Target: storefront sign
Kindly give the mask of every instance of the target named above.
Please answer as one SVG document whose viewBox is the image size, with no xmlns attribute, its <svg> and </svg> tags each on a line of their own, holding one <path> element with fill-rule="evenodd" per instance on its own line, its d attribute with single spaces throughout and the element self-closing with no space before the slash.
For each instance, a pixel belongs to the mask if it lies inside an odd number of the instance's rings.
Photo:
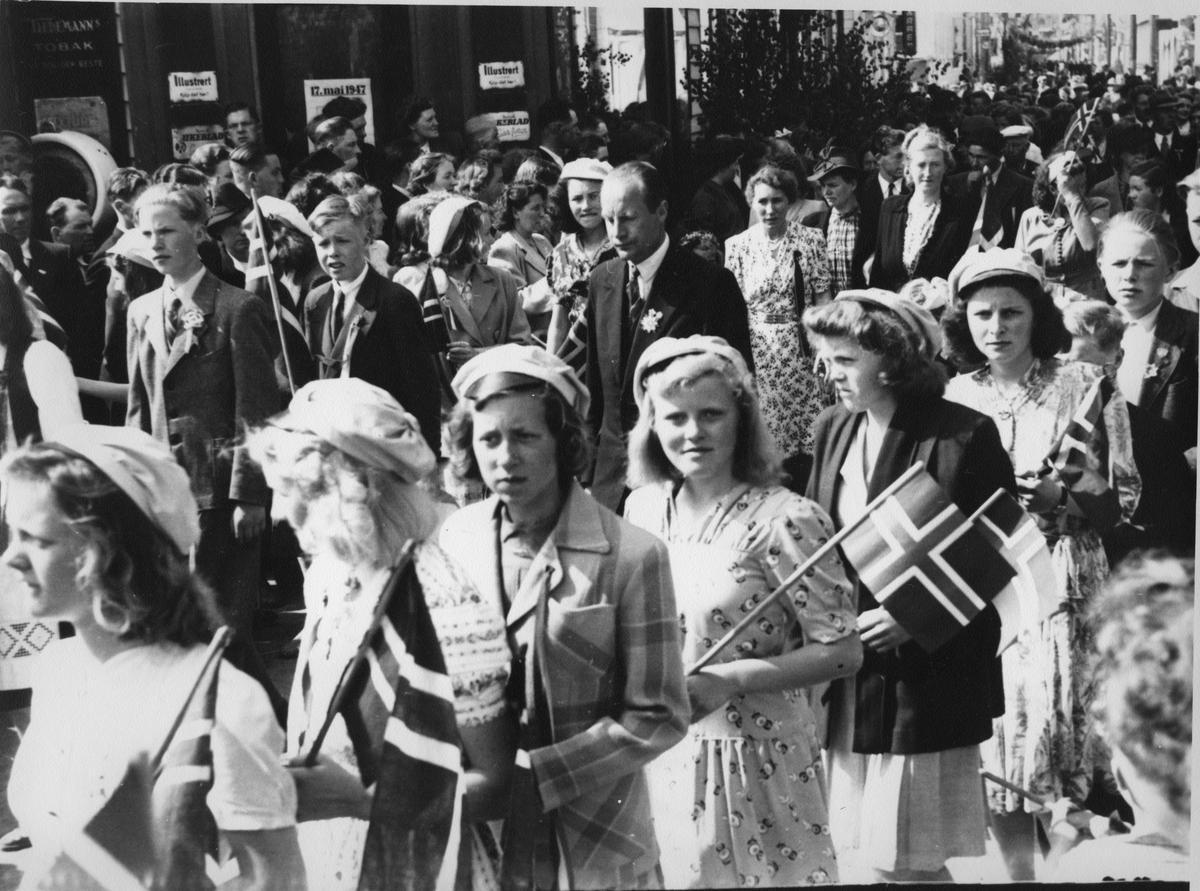
<svg viewBox="0 0 1200 891">
<path fill-rule="evenodd" d="M 198 146 L 210 143 L 222 143 L 226 132 L 221 124 L 210 124 L 172 128 L 172 141 L 175 160 L 187 161 Z"/>
<path fill-rule="evenodd" d="M 361 100 L 366 106 L 365 117 L 366 125 L 365 142 L 375 144 L 375 132 L 370 78 L 341 78 L 339 79 L 326 79 L 304 80 L 304 96 L 306 121 L 321 114 L 324 107 L 330 100 L 338 96 L 345 96 Z"/>
<path fill-rule="evenodd" d="M 216 76 L 214 71 L 202 72 L 172 72 L 168 74 L 169 98 L 170 102 L 218 101 L 218 93 Z"/>
<path fill-rule="evenodd" d="M 511 62 L 491 62 L 483 63 L 478 66 L 479 71 L 480 89 L 484 90 L 521 88 L 525 86 L 525 80 L 523 62 L 519 61 Z"/>
<path fill-rule="evenodd" d="M 39 133 L 45 128 L 55 131 L 74 131 L 86 134 L 107 147 L 112 143 L 107 106 L 104 99 L 98 96 L 83 97 L 43 98 L 34 99 L 35 116 Z"/>
<path fill-rule="evenodd" d="M 526 141 L 531 138 L 531 132 L 530 117 L 528 111 L 513 111 L 509 112 L 495 112 L 490 115 L 497 127 L 498 137 L 501 142 L 517 142 Z"/>
</svg>

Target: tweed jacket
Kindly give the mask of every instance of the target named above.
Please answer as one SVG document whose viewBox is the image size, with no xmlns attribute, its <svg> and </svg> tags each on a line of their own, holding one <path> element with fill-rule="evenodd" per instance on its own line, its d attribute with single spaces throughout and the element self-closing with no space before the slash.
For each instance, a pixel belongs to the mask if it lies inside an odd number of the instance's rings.
<svg viewBox="0 0 1200 891">
<path fill-rule="evenodd" d="M 911 195 L 907 194 L 886 199 L 882 204 L 877 233 L 877 243 L 869 280 L 870 286 L 897 292 L 903 284 L 914 278 L 948 278 L 950 272 L 965 252 L 970 239 L 975 216 L 968 201 L 959 192 L 943 189 L 942 207 L 926 245 L 919 257 L 914 273 L 909 275 L 903 260 L 904 236 L 908 218 L 908 205 Z"/>
<path fill-rule="evenodd" d="M 1004 713 L 1004 701 L 1000 660 L 996 657 L 1001 623 L 995 610 L 988 608 L 932 655 L 911 641 L 883 654 L 864 646 L 864 663 L 856 677 L 833 682 L 856 684 L 857 698 L 853 750 L 860 753 L 912 754 L 939 751 L 980 743 L 992 736 L 992 719 Z M 929 402 L 901 404 L 889 424 L 867 489 L 872 499 L 919 459 L 959 509 L 969 516 L 999 487 L 1015 494 L 1014 472 L 993 421 L 979 412 L 940 398 Z M 839 403 L 823 412 L 816 424 L 813 465 L 806 494 L 835 518 L 841 482 L 841 468 L 856 438 L 856 421 L 860 417 Z M 859 614 L 879 606 L 871 592 L 855 579 L 852 565 L 842 557 L 855 585 Z M 833 710 L 843 700 L 836 690 L 831 699 Z M 836 727 L 837 715 L 830 713 L 829 724 Z"/>
<path fill-rule="evenodd" d="M 1012 171 L 1005 165 L 1000 167 L 995 185 L 990 188 L 984 213 L 982 235 L 990 241 L 994 240 L 997 233 L 1002 233 L 997 247 L 1010 248 L 1014 246 L 1021 218 L 1025 211 L 1033 206 L 1032 192 L 1033 180 Z M 968 206 L 966 212 L 972 226 L 979 211 L 982 177 L 972 184 L 969 179 L 971 173 L 960 173 L 949 178 L 950 187 L 964 192 Z"/>
<path fill-rule="evenodd" d="M 474 263 L 469 278 L 471 295 L 470 306 L 463 299 L 457 288 L 439 268 L 434 271 L 435 283 L 451 313 L 447 315 L 452 342 L 483 348 L 510 343 L 531 343 L 530 326 L 521 301 L 519 281 L 505 269 Z"/>
<path fill-rule="evenodd" d="M 493 243 L 488 256 L 487 265 L 508 272 L 516 280 L 518 288 L 522 289 L 546 276 L 550 257 L 554 248 L 544 236 L 534 232 L 531 240 L 534 250 L 527 250 L 512 232 L 505 232 Z"/>
<path fill-rule="evenodd" d="M 1181 452 L 1197 445 L 1197 405 L 1200 395 L 1198 360 L 1198 315 L 1164 299 L 1155 325 L 1154 340 L 1138 403 L 1142 409 L 1162 419 L 1169 428 Z"/>
<path fill-rule="evenodd" d="M 600 264 L 590 276 L 586 311 L 587 337 L 586 382 L 592 399 L 588 418 L 596 448 L 591 492 L 603 505 L 616 510 L 623 494 L 626 459 L 625 435 L 635 424 L 638 411 L 633 394 L 633 372 L 642 353 L 655 339 L 703 334 L 723 337 L 744 356 L 750 369 L 754 368 L 745 300 L 732 273 L 711 264 L 673 242 L 666 252 L 640 317 L 630 333 L 625 333 L 629 310 L 626 292 L 629 263 L 618 258 Z"/>
<path fill-rule="evenodd" d="M 257 297 L 220 281 L 206 271 L 192 298 L 204 318 L 198 329 L 182 328 L 168 350 L 164 322 L 164 288 L 159 288 L 134 300 L 128 308 L 128 367 L 130 382 L 126 425 L 137 427 L 168 444 L 190 478 L 200 509 L 225 508 L 236 502 L 266 506 L 270 495 L 260 470 L 237 442 L 245 427 L 261 424 L 279 409 L 273 364 L 279 345 L 270 311 Z"/>
<path fill-rule="evenodd" d="M 572 482 L 556 526 L 533 561 L 505 617 L 510 634 L 533 620 L 540 596 L 547 596 L 546 636 L 541 655 L 544 662 L 553 744 L 531 751 L 530 758 L 545 811 L 552 814 L 560 847 L 568 856 L 573 888 L 621 888 L 655 867 L 659 859 L 643 767 L 684 737 L 690 708 L 682 674 L 680 633 L 666 547 L 653 536 L 620 519 Z M 492 497 L 450 515 L 440 531 L 440 545 L 449 554 L 472 556 L 462 566 L 482 593 L 501 604 L 495 543 L 499 499 Z"/>
<path fill-rule="evenodd" d="M 320 378 L 350 376 L 360 378 L 387 391 L 409 412 L 417 418 L 423 435 L 435 454 L 440 454 L 440 390 L 433 356 L 429 349 L 419 302 L 411 292 L 369 268 L 354 301 L 364 310 L 358 322 L 347 330 L 348 363 L 331 366 L 333 345 L 330 341 L 329 320 L 334 301 L 333 284 L 328 281 L 309 290 L 304 306 L 305 326 Z"/>
</svg>

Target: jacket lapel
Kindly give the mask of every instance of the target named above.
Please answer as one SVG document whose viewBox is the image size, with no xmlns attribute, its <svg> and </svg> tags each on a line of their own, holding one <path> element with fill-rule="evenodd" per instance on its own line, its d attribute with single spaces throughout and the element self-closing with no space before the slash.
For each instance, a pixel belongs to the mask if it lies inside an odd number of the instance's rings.
<svg viewBox="0 0 1200 891">
<path fill-rule="evenodd" d="M 177 332 L 164 367 L 163 376 L 168 375 L 184 356 L 192 350 L 209 327 L 215 304 L 215 299 L 220 281 L 207 270 L 197 285 L 192 298 L 193 302 L 204 316 L 204 321 L 200 330 L 182 327 Z M 165 307 L 158 314 L 158 325 L 163 328 Z"/>
<path fill-rule="evenodd" d="M 631 392 L 633 374 L 642 352 L 653 342 L 670 330 L 678 307 L 672 298 L 680 294 L 678 266 L 675 261 L 677 245 L 671 244 L 655 277 L 649 298 L 644 303 L 640 317 L 629 321 L 632 326 L 629 357 L 624 370 L 623 389 Z M 623 275 L 621 295 L 623 299 L 625 283 Z"/>
<path fill-rule="evenodd" d="M 1144 377 L 1138 404 L 1144 407 L 1152 405 L 1158 397 L 1175 371 L 1182 356 L 1182 349 L 1176 344 L 1180 319 L 1173 304 L 1164 299 L 1156 322 L 1153 341 L 1148 359 L 1148 367 L 1153 366 L 1156 370 L 1153 376 Z"/>
<path fill-rule="evenodd" d="M 485 342 L 478 326 L 467 304 L 453 281 L 447 277 L 446 302 L 457 320 L 462 330 L 466 332 L 471 339 L 480 345 Z M 472 290 L 476 285 L 477 275 L 472 274 Z"/>
</svg>

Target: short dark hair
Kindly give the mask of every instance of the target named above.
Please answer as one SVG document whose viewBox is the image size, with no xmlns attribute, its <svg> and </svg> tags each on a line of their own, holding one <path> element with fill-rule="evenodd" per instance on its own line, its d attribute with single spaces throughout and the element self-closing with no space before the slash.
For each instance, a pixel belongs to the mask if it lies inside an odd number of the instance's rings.
<svg viewBox="0 0 1200 891">
<path fill-rule="evenodd" d="M 365 114 L 367 106 L 365 102 L 359 98 L 341 95 L 333 98 L 322 108 L 322 114 L 327 117 L 341 117 L 350 121 Z"/>
<path fill-rule="evenodd" d="M 390 184 L 403 171 L 406 175 L 411 164 L 422 154 L 421 147 L 410 140 L 401 139 L 391 141 L 385 145 L 382 153 L 383 157 L 383 175 Z"/>
<path fill-rule="evenodd" d="M 187 556 L 92 462 L 47 443 L 26 446 L 11 453 L 0 466 L 0 477 L 47 484 L 67 522 L 88 540 L 90 547 L 79 570 L 78 583 L 91 594 L 97 618 L 123 640 L 153 643 L 168 641 L 187 647 L 209 640 L 214 629 L 223 621 L 211 591 L 189 569 Z"/>
<path fill-rule="evenodd" d="M 202 172 L 188 164 L 173 162 L 164 164 L 155 170 L 152 176 L 152 184 L 159 184 L 164 183 L 171 184 L 178 184 L 203 188 L 207 186 L 207 178 Z"/>
<path fill-rule="evenodd" d="M 70 210 L 81 210 L 90 214 L 90 209 L 85 201 L 73 198 L 64 197 L 56 199 L 46 210 L 48 220 L 53 227 L 63 227 L 67 222 L 67 215 Z"/>
<path fill-rule="evenodd" d="M 245 168 L 256 172 L 262 170 L 267 163 L 268 153 L 264 147 L 255 143 L 247 143 L 233 150 L 228 157 L 231 162 Z"/>
<path fill-rule="evenodd" d="M 1109 129 L 1105 145 L 1105 160 L 1116 170 L 1119 165 L 1119 158 L 1123 154 L 1149 153 L 1154 145 L 1153 136 L 1146 128 L 1135 122 L 1127 121 L 1118 121 Z"/>
<path fill-rule="evenodd" d="M 1069 346 L 1071 339 L 1064 325 L 1062 313 L 1050 295 L 1033 279 L 1026 275 L 1014 274 L 993 277 L 970 285 L 959 293 L 958 298 L 947 310 L 941 321 L 946 343 L 946 350 L 951 360 L 960 368 L 975 367 L 985 363 L 986 359 L 975 345 L 970 332 L 966 308 L 970 298 L 983 287 L 1009 287 L 1015 290 L 1030 303 L 1032 314 L 1031 350 L 1035 358 L 1044 360 L 1054 357 Z"/>
<path fill-rule="evenodd" d="M 327 118 L 318 125 L 314 134 L 314 141 L 318 147 L 323 147 L 327 143 L 342 137 L 346 132 L 354 132 L 349 120 L 343 117 L 337 116 Z"/>
<path fill-rule="evenodd" d="M 572 478 L 584 473 L 590 465 L 591 444 L 584 419 L 554 387 L 534 384 L 529 391 L 539 396 L 544 408 L 546 424 L 556 443 L 558 481 L 564 489 Z M 456 479 L 465 482 L 482 482 L 482 476 L 473 450 L 473 401 L 463 398 L 457 403 L 446 423 L 446 441 L 451 471 Z"/>
<path fill-rule="evenodd" d="M 750 177 L 745 188 L 746 201 L 752 203 L 755 188 L 760 184 L 782 192 L 790 204 L 794 204 L 799 196 L 799 187 L 797 177 L 791 172 L 782 168 L 770 165 L 764 165 Z"/>
<path fill-rule="evenodd" d="M 244 111 L 248 112 L 251 118 L 255 123 L 259 123 L 260 119 L 257 110 L 251 105 L 243 101 L 236 101 L 228 104 L 224 107 L 223 114 L 223 120 L 227 123 L 229 116 L 235 112 Z"/>
<path fill-rule="evenodd" d="M 313 172 L 306 175 L 291 186 L 286 196 L 286 200 L 297 208 L 306 220 L 316 208 L 325 198 L 333 196 L 340 196 L 340 191 L 333 185 L 325 174 Z"/>
<path fill-rule="evenodd" d="M 902 146 L 906 135 L 905 131 L 884 125 L 876 130 L 870 139 L 870 151 L 875 155 L 887 154 L 897 146 Z"/>
<path fill-rule="evenodd" d="M 231 159 L 230 149 L 219 143 L 209 143 L 197 147 L 190 157 L 189 161 L 191 165 L 209 177 L 215 176 L 220 163 Z"/>
<path fill-rule="evenodd" d="M 653 212 L 668 199 L 665 180 L 659 171 L 653 165 L 639 161 L 631 161 L 623 164 L 610 173 L 604 182 L 636 182 L 639 186 L 642 197 L 648 209 Z"/>
<path fill-rule="evenodd" d="M 131 201 L 136 197 L 138 193 L 150 185 L 149 179 L 144 171 L 133 167 L 121 167 L 111 172 L 108 177 L 106 185 L 106 193 L 110 202 L 116 199 Z"/>
<path fill-rule="evenodd" d="M 417 96 L 410 99 L 404 108 L 400 117 L 400 121 L 406 130 L 410 130 L 420 118 L 424 112 L 429 109 L 435 108 L 434 103 L 428 97 L 422 96 Z"/>
<path fill-rule="evenodd" d="M 934 399 L 941 396 L 945 390 L 946 376 L 943 367 L 924 351 L 921 338 L 894 313 L 887 309 L 853 300 L 835 300 L 820 306 L 811 307 L 804 312 L 803 324 L 811 337 L 850 339 L 860 347 L 881 357 L 885 381 L 899 401 Z"/>
<path fill-rule="evenodd" d="M 535 198 L 540 196 L 545 203 L 548 197 L 547 188 L 540 183 L 526 180 L 518 180 L 507 186 L 499 199 L 499 218 L 496 222 L 496 228 L 503 233 L 515 229 L 515 216 L 522 210 Z"/>
</svg>

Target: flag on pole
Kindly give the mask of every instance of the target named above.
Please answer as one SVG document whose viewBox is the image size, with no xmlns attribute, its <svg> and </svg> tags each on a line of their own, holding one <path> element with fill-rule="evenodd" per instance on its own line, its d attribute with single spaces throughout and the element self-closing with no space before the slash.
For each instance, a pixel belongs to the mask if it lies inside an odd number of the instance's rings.
<svg viewBox="0 0 1200 891">
<path fill-rule="evenodd" d="M 199 675 L 181 710 L 156 762 L 157 771 L 152 802 L 156 835 L 158 886 L 183 891 L 207 891 L 215 886 L 209 876 L 210 858 L 215 862 L 217 850 L 217 827 L 207 804 L 207 796 L 213 785 L 213 764 L 211 736 L 215 724 L 217 694 L 221 657 L 229 641 L 229 628 L 223 627 L 218 631 L 208 649 Z"/>
<path fill-rule="evenodd" d="M 1114 383 L 1102 374 L 1092 386 L 1064 431 L 1062 438 L 1048 460 L 1069 492 L 1071 498 L 1088 519 L 1093 528 L 1102 533 L 1116 526 L 1121 520 L 1121 509 L 1117 492 L 1110 486 L 1109 445 L 1103 413 L 1114 392 Z"/>
<path fill-rule="evenodd" d="M 976 527 L 993 548 L 1007 560 L 1015 572 L 1014 578 L 991 601 L 1001 616 L 1001 637 L 998 654 L 1012 644 L 1023 630 L 1033 629 L 1058 608 L 1058 589 L 1053 570 L 1052 558 L 1044 537 L 1034 520 L 1012 496 L 999 489 L 972 518 Z"/>
<path fill-rule="evenodd" d="M 296 306 L 291 291 L 280 283 L 272 264 L 277 252 L 267 239 L 268 228 L 260 205 L 261 198 L 254 202 L 255 230 L 250 242 L 245 283 L 246 289 L 262 299 L 277 315 L 283 341 L 281 358 L 284 362 L 284 371 L 296 388 L 314 379 L 316 371 L 311 349 L 300 320 L 301 309 Z"/>
<path fill-rule="evenodd" d="M 110 797 L 84 828 L 62 826 L 58 838 L 60 849 L 41 875 L 27 877 L 22 886 L 42 891 L 147 891 L 154 883 L 155 864 L 150 811 L 150 770 L 148 760 L 144 755 L 138 760 L 130 763 L 123 778 Z"/>
<path fill-rule="evenodd" d="M 425 329 L 428 336 L 431 352 L 438 354 L 448 351 L 451 344 L 449 325 L 433 275 L 433 269 L 431 266 L 427 271 L 422 284 L 420 298 Z"/>
<path fill-rule="evenodd" d="M 926 652 L 936 651 L 965 627 L 1014 576 L 1014 570 L 952 502 L 928 473 L 920 472 L 875 508 L 861 525 L 841 542 L 843 551 L 864 585 Z"/>
</svg>

